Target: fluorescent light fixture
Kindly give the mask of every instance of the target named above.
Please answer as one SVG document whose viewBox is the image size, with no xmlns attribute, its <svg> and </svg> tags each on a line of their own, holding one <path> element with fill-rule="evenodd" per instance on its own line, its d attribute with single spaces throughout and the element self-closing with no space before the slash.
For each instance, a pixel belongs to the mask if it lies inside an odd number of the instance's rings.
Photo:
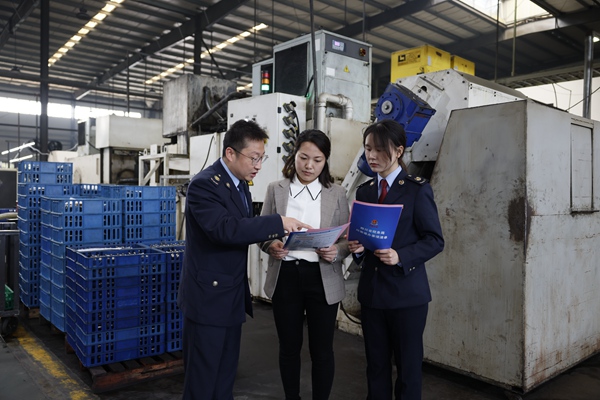
<svg viewBox="0 0 600 400">
<path fill-rule="evenodd" d="M 199 55 L 199 59 L 202 59 L 208 56 L 209 54 L 218 52 L 229 45 L 233 44 L 240 40 L 242 40 L 249 36 L 253 33 L 268 27 L 268 25 L 262 23 L 255 26 L 250 29 L 230 38 L 215 46 L 209 50 L 203 52 Z M 178 70 L 183 69 L 186 65 L 194 63 L 195 59 L 193 58 L 187 58 L 184 63 L 181 63 L 174 67 L 171 67 L 157 75 L 153 77 L 146 80 L 145 83 L 146 85 L 152 84 L 161 79 L 169 75 Z"/>
<path fill-rule="evenodd" d="M 125 0 L 110 0 L 112 1 L 107 1 L 105 5 L 100 12 L 99 12 L 78 31 L 76 36 L 75 35 L 60 48 L 58 50 L 48 61 L 48 67 L 53 65 L 61 58 L 59 57 L 80 42 L 80 40 L 92 30 L 113 11 L 117 8 L 117 5 L 121 4 Z"/>
<path fill-rule="evenodd" d="M 10 163 L 15 163 L 28 159 L 32 158 L 35 156 L 32 154 L 18 158 L 13 159 L 8 162 Z"/>
<path fill-rule="evenodd" d="M 10 153 L 24 149 L 32 146 L 35 145 L 35 142 L 30 142 L 19 146 L 6 150 L 1 153 L 0 153 L 1 155 L 5 155 Z"/>
<path fill-rule="evenodd" d="M 594 36 L 593 38 L 593 42 L 595 43 L 600 41 L 600 38 L 598 36 Z"/>
</svg>

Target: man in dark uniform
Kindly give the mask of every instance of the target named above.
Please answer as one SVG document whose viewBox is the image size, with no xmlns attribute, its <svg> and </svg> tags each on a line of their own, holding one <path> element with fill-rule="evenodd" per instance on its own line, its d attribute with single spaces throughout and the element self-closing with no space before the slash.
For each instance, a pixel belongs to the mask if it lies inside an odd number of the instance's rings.
<svg viewBox="0 0 600 400">
<path fill-rule="evenodd" d="M 282 237 L 288 232 L 296 231 L 307 226 L 296 219 L 275 215 L 252 217 L 252 203 L 247 183 L 255 177 L 266 159 L 264 145 L 269 136 L 254 122 L 241 120 L 233 124 L 224 137 L 222 157 L 209 167 L 197 174 L 190 183 L 187 194 L 186 212 L 186 245 L 178 297 L 178 304 L 184 315 L 183 337 L 183 352 L 185 375 L 183 399 L 206 400 L 231 400 L 239 356 L 241 332 L 241 327 L 247 312 L 252 317 L 252 307 L 247 276 L 247 252 L 250 244 Z"/>
</svg>

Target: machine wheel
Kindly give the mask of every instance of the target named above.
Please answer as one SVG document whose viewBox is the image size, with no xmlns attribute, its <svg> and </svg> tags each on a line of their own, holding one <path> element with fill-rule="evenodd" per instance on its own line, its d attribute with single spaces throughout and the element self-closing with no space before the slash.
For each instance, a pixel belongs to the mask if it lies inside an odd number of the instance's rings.
<svg viewBox="0 0 600 400">
<path fill-rule="evenodd" d="M 1 335 L 4 336 L 8 336 L 12 335 L 17 328 L 18 324 L 18 318 L 14 316 L 10 316 L 12 317 L 4 318 L 1 321 Z"/>
</svg>

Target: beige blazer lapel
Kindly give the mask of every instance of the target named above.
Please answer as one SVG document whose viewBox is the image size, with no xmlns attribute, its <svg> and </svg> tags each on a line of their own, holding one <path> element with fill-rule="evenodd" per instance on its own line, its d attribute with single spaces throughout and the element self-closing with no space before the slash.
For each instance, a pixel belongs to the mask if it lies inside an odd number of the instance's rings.
<svg viewBox="0 0 600 400">
<path fill-rule="evenodd" d="M 289 196 L 290 185 L 290 181 L 286 179 L 280 181 L 278 185 L 274 187 L 275 201 L 275 208 L 276 212 L 282 215 L 286 215 Z"/>
<path fill-rule="evenodd" d="M 321 196 L 321 223 L 320 221 L 321 227 L 337 226 L 331 223 L 334 215 L 336 205 L 338 200 L 334 197 L 333 186 L 328 187 L 330 188 L 322 187 Z"/>
</svg>

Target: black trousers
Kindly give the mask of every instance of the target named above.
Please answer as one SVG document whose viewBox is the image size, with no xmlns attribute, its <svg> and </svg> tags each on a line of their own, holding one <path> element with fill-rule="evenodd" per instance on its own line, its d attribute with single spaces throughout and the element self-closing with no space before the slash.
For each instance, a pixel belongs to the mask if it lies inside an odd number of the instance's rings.
<svg viewBox="0 0 600 400">
<path fill-rule="evenodd" d="M 308 329 L 309 350 L 312 363 L 311 375 L 312 379 L 312 391 L 314 400 L 328 399 L 332 388 L 335 366 L 333 347 L 333 341 L 338 304 L 328 305 L 326 299 L 318 262 L 296 261 L 283 261 L 280 268 L 277 284 L 272 300 L 274 318 L 279 339 L 279 360 L 280 372 L 286 400 L 300 400 L 301 351 L 303 340 L 303 325 L 305 313 Z"/>
<path fill-rule="evenodd" d="M 241 324 L 231 327 L 218 327 L 199 324 L 185 318 L 183 328 L 183 355 L 185 376 L 182 400 L 233 400 L 233 388 L 239 359 L 241 335 Z"/>
<path fill-rule="evenodd" d="M 391 400 L 394 394 L 395 400 L 420 400 L 422 388 L 423 336 L 428 310 L 428 304 L 419 306 L 395 309 L 377 309 L 361 306 L 361 318 L 367 363 L 368 400 Z M 392 392 L 392 355 L 394 358 L 397 370 L 397 378 Z"/>
</svg>

